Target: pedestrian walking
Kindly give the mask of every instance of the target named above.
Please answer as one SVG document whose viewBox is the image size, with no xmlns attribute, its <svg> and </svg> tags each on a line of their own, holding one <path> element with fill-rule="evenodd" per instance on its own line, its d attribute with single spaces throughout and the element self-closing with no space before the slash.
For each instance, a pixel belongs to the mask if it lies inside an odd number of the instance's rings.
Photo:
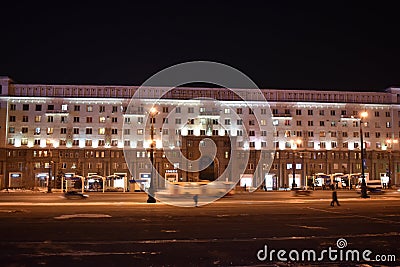
<svg viewBox="0 0 400 267">
<path fill-rule="evenodd" d="M 196 193 L 193 197 L 194 203 L 195 203 L 195 207 L 199 206 L 198 205 L 198 196 Z"/>
<path fill-rule="evenodd" d="M 338 206 L 340 206 L 339 201 L 338 203 L 337 192 L 336 190 L 333 190 L 332 195 L 332 200 L 330 204 L 333 208 L 335 202 L 337 205 Z"/>
</svg>

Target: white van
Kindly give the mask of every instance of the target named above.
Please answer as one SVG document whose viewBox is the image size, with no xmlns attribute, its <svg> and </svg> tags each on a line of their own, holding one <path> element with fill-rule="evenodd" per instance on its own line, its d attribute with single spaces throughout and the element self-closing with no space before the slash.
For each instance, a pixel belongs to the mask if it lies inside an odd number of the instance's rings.
<svg viewBox="0 0 400 267">
<path fill-rule="evenodd" d="M 370 181 L 366 181 L 367 189 L 368 192 L 374 193 L 378 193 L 383 192 L 382 189 L 382 185 L 381 180 L 368 180 Z M 356 190 L 356 192 L 359 193 L 361 193 L 361 182 L 357 185 Z"/>
</svg>

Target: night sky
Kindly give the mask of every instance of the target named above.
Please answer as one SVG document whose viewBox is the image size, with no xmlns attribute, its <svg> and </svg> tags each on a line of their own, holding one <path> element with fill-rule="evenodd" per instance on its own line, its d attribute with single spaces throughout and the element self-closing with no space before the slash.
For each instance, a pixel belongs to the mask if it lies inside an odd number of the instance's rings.
<svg viewBox="0 0 400 267">
<path fill-rule="evenodd" d="M 396 7 L 381 1 L 369 4 L 350 4 L 343 1 L 295 2 L 281 1 L 280 5 L 268 0 L 268 4 L 255 4 L 248 1 L 219 3 L 220 1 L 202 1 L 197 4 L 175 4 L 165 1 L 160 4 L 154 3 L 123 6 L 111 1 L 106 5 L 73 5 L 67 2 L 63 4 L 41 5 L 34 1 L 0 5 L 0 49 L 0 75 L 9 76 L 19 83 L 68 84 L 140 85 L 148 78 L 164 68 L 188 61 L 205 60 L 223 63 L 238 69 L 247 75 L 261 88 L 286 88 L 336 90 L 381 91 L 391 86 L 400 86 L 400 46 L 399 37 L 400 21 Z"/>
</svg>

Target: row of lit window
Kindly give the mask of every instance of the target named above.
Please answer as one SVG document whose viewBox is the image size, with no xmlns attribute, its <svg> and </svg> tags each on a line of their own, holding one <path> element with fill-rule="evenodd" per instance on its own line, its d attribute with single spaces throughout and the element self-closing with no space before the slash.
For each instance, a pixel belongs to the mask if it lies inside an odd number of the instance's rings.
<svg viewBox="0 0 400 267">
<path fill-rule="evenodd" d="M 103 166 L 105 166 L 105 163 L 101 162 L 91 163 L 93 162 L 88 162 L 84 165 L 86 165 L 86 170 L 94 170 L 103 169 Z M 60 162 L 58 166 L 62 169 L 74 169 L 78 168 L 78 164 L 74 163 Z M 112 164 L 111 162 L 111 168 L 114 169 L 128 169 L 128 165 L 126 163 L 122 162 L 121 163 L 117 162 L 113 162 Z M 33 164 L 35 169 L 44 168 L 49 168 L 49 163 L 34 162 Z"/>
<path fill-rule="evenodd" d="M 122 113 L 126 111 L 126 106 L 122 107 L 123 106 L 110 106 L 112 107 L 111 112 L 113 113 L 117 113 L 119 109 Z M 53 104 L 48 104 L 47 107 L 47 111 L 54 111 L 59 109 L 55 109 L 55 105 Z M 25 111 L 30 111 L 30 104 L 22 104 L 22 110 Z M 101 113 L 106 112 L 106 106 L 102 105 L 101 105 L 99 106 L 98 107 L 98 111 Z M 92 112 L 95 110 L 94 109 L 93 105 L 86 105 L 86 111 L 88 112 Z M 61 107 L 60 111 L 69 111 L 68 106 L 68 104 L 62 104 Z M 35 104 L 35 107 L 34 111 L 42 111 L 42 104 Z M 81 111 L 81 106 L 79 105 L 74 105 L 72 110 L 77 112 Z M 15 104 L 10 104 L 10 110 L 13 111 L 17 110 L 17 105 Z"/>
<path fill-rule="evenodd" d="M 97 146 L 100 147 L 110 146 L 111 147 L 116 147 L 120 144 L 117 139 L 112 139 L 108 144 L 105 140 L 101 139 L 97 141 Z M 329 142 L 321 141 L 318 143 L 318 148 L 322 149 L 326 149 L 328 142 L 331 149 L 338 148 L 338 143 L 334 141 Z M 256 142 L 252 141 L 248 142 L 240 141 L 236 143 L 238 148 L 256 148 Z M 83 140 L 74 139 L 70 144 L 71 147 L 81 147 Z M 293 149 L 293 142 L 284 142 L 284 149 Z M 93 147 L 93 140 L 87 139 L 84 142 L 84 146 L 89 147 Z M 309 148 L 314 149 L 316 143 L 313 141 L 308 141 L 306 145 L 308 149 Z M 67 140 L 58 140 L 58 146 L 63 147 L 67 146 Z M 136 147 L 140 148 L 144 147 L 144 141 L 136 141 Z M 42 145 L 41 139 L 35 139 L 33 145 L 38 146 Z M 15 145 L 15 138 L 8 138 L 8 145 Z M 21 138 L 21 145 L 28 145 L 28 138 Z M 383 148 L 382 142 L 375 142 L 375 148 L 379 149 Z M 260 144 L 261 148 L 267 148 L 267 142 L 261 140 Z M 124 140 L 123 146 L 131 146 L 131 140 Z M 279 141 L 274 141 L 274 148 L 278 149 L 281 147 Z M 46 143 L 47 146 L 53 145 L 54 147 L 54 142 L 48 139 L 47 138 Z M 348 142 L 342 142 L 342 148 L 349 148 Z M 360 147 L 360 143 L 354 141 L 353 145 L 355 149 Z M 179 141 L 174 142 L 174 146 L 179 147 L 181 146 L 181 142 Z M 301 143 L 296 144 L 296 148 L 303 148 L 303 144 Z M 164 142 L 164 147 L 169 147 L 170 142 Z M 370 148 L 370 144 L 368 141 L 366 144 L 366 148 Z"/>
<path fill-rule="evenodd" d="M 319 121 L 319 126 L 323 127 L 328 126 L 336 127 L 339 124 L 335 121 L 331 121 L 327 123 L 324 121 Z M 68 123 L 68 116 L 60 116 L 60 123 Z M 259 126 L 266 126 L 268 121 L 262 118 L 259 122 Z M 47 123 L 54 123 L 54 116 L 47 116 Z M 248 120 L 248 126 L 256 126 L 256 120 Z M 373 123 L 375 128 L 381 128 L 381 121 L 377 121 Z M 98 119 L 98 123 L 104 123 L 108 120 L 103 116 Z M 276 119 L 272 121 L 273 126 L 279 126 L 281 121 Z M 175 124 L 178 125 L 182 124 L 182 118 L 175 118 Z M 241 126 L 243 125 L 243 119 L 236 119 L 236 125 Z M 80 117 L 73 117 L 73 123 L 81 123 Z M 93 117 L 86 117 L 85 123 L 93 123 Z M 195 125 L 195 119 L 189 119 L 186 123 L 189 125 Z M 224 119 L 224 125 L 232 125 L 231 119 Z M 9 122 L 16 122 L 16 116 L 9 116 Z M 29 116 L 22 116 L 22 122 L 29 122 Z M 35 116 L 35 122 L 41 122 L 43 116 Z M 111 117 L 111 123 L 118 123 L 118 117 Z M 284 120 L 283 123 L 286 126 L 291 126 L 291 120 Z M 313 120 L 309 120 L 311 121 L 307 121 L 307 126 L 316 126 Z M 143 117 L 138 117 L 136 122 L 140 124 L 144 122 Z M 208 124 L 206 119 L 200 119 L 200 124 L 204 125 Z M 218 119 L 212 119 L 211 122 L 214 125 L 219 125 Z M 359 121 L 353 121 L 352 124 L 353 127 L 359 127 Z M 347 120 L 340 123 L 343 128 L 348 126 Z M 124 122 L 128 124 L 131 123 L 131 118 L 126 117 Z M 296 126 L 302 126 L 302 120 L 296 120 Z M 391 122 L 385 122 L 385 128 L 391 128 Z M 168 124 L 169 121 L 168 118 L 163 118 L 163 124 Z M 363 123 L 364 127 L 369 127 L 369 122 Z M 152 123 L 156 123 L 156 118 L 152 118 Z M 399 122 L 399 128 L 400 126 L 400 120 Z"/>
<path fill-rule="evenodd" d="M 325 110 L 318 110 L 318 113 L 313 111 L 316 111 L 312 109 L 308 109 L 307 111 L 307 115 L 312 116 L 316 115 L 317 114 L 321 116 L 326 116 Z M 340 116 L 349 116 L 348 111 L 346 110 L 341 110 L 340 112 Z M 330 110 L 329 114 L 332 116 L 334 116 L 339 115 L 336 110 Z M 359 111 L 355 110 L 354 110 L 351 115 L 352 116 L 356 118 L 359 116 Z M 295 114 L 299 116 L 302 115 L 303 111 L 304 110 L 298 109 L 296 109 Z M 374 116 L 376 117 L 380 117 L 381 112 L 379 111 L 374 111 Z M 386 117 L 391 117 L 391 112 L 387 111 L 384 112 L 385 116 Z M 272 109 L 272 113 L 275 114 L 279 114 L 279 113 L 278 109 Z M 290 110 L 289 109 L 285 109 L 285 113 L 283 114 L 290 114 Z M 400 116 L 400 112 L 399 110 L 399 114 Z"/>
<path fill-rule="evenodd" d="M 291 115 L 291 109 L 284 109 L 284 113 L 280 113 L 280 109 L 274 108 L 271 110 L 273 115 L 277 115 L 282 114 Z M 112 113 L 116 113 L 120 109 L 121 112 L 125 112 L 127 110 L 127 106 L 112 106 Z M 22 111 L 30 111 L 30 104 L 22 104 Z M 106 106 L 102 105 L 98 106 L 98 112 L 106 112 Z M 42 104 L 35 104 L 35 111 L 42 111 Z M 61 104 L 61 111 L 68 111 L 68 104 Z M 86 112 L 93 112 L 93 105 L 86 105 Z M 53 111 L 55 107 L 52 103 L 46 106 L 48 111 Z M 73 105 L 73 111 L 81 111 L 81 105 Z M 307 115 L 314 116 L 314 109 L 307 109 Z M 195 111 L 194 107 L 187 107 L 187 113 L 194 113 Z M 244 114 L 243 108 L 236 108 L 236 114 Z M 345 110 L 341 110 L 340 113 L 341 116 L 347 116 L 349 111 Z M 260 108 L 260 113 L 265 115 L 268 114 L 266 108 Z M 296 109 L 295 112 L 296 115 L 301 116 L 303 111 L 302 109 Z M 169 107 L 162 107 L 162 113 L 169 113 Z M 199 107 L 199 112 L 202 113 L 207 112 L 207 108 L 203 107 Z M 338 111 L 334 110 L 330 110 L 329 113 L 332 116 L 336 116 Z M 16 104 L 10 104 L 10 110 L 16 110 L 17 108 Z M 231 108 L 225 108 L 223 113 L 227 114 L 231 113 Z M 181 107 L 175 107 L 175 113 L 181 113 Z M 254 114 L 254 109 L 248 107 L 248 114 Z M 325 110 L 319 110 L 318 113 L 321 116 L 325 116 Z M 374 117 L 380 117 L 380 111 L 374 111 Z M 391 117 L 391 112 L 385 110 L 385 117 Z M 360 111 L 354 110 L 351 115 L 354 116 L 358 116 L 359 112 Z M 140 112 L 144 112 L 143 106 L 136 109 Z M 218 112 L 220 111 L 214 108 L 213 112 Z"/>
<path fill-rule="evenodd" d="M 274 137 L 279 137 L 281 132 L 284 137 L 289 137 L 293 136 L 302 137 L 303 135 L 303 131 L 296 131 L 287 130 L 283 131 L 274 131 Z M 338 132 L 334 131 L 319 131 L 319 137 L 326 137 L 329 133 L 329 137 L 335 138 L 338 136 Z M 106 135 L 106 128 L 98 128 L 96 132 L 100 135 Z M 54 128 L 49 127 L 45 129 L 47 135 L 52 135 L 54 132 Z M 87 127 L 84 133 L 88 135 L 93 134 L 93 128 Z M 42 129 L 38 127 L 34 129 L 34 135 L 39 135 L 42 133 Z M 118 135 L 118 128 L 111 128 L 109 132 L 113 135 Z M 21 127 L 21 133 L 26 134 L 30 133 L 28 127 Z M 60 130 L 60 134 L 67 134 L 68 129 L 63 126 Z M 71 131 L 74 134 L 80 134 L 80 128 L 72 128 Z M 144 129 L 136 129 L 136 135 L 144 135 Z M 305 134 L 309 137 L 314 137 L 314 131 L 306 131 Z M 168 135 L 171 129 L 162 129 L 162 135 Z M 244 130 L 236 130 L 236 136 L 243 136 Z M 256 136 L 256 130 L 249 130 L 248 135 L 251 136 Z M 356 131 L 352 134 L 354 138 L 359 138 L 360 131 Z M 131 135 L 131 129 L 124 129 L 124 135 Z M 187 135 L 194 135 L 194 129 L 187 129 Z M 175 129 L 175 135 L 182 135 L 182 130 L 180 129 Z M 15 127 L 9 127 L 9 133 L 16 133 Z M 382 138 L 381 132 L 375 132 L 375 138 Z M 264 130 L 260 131 L 260 136 L 267 136 L 267 131 Z M 349 137 L 348 132 L 341 132 L 341 137 Z M 219 130 L 212 130 L 212 135 L 219 135 Z M 364 137 L 369 138 L 370 136 L 370 132 L 364 132 Z M 206 135 L 206 130 L 200 130 L 200 135 Z M 231 135 L 231 130 L 224 130 L 226 135 Z M 386 138 L 390 138 L 392 133 L 386 133 Z M 156 130 L 154 130 L 154 134 L 156 134 Z"/>
<path fill-rule="evenodd" d="M 334 160 L 345 160 L 352 159 L 356 160 L 361 159 L 361 153 L 356 151 L 355 152 L 343 151 L 334 151 L 330 152 L 322 151 L 312 151 L 302 152 L 299 155 L 297 151 L 288 150 L 286 151 L 279 151 L 262 153 L 262 158 L 289 159 L 293 159 L 293 153 L 297 159 L 303 158 L 313 160 L 319 159 L 324 160 L 328 158 Z M 118 151 L 92 150 L 86 150 L 84 156 L 86 158 L 105 158 L 107 154 L 111 158 L 124 158 L 124 151 Z M 59 150 L 59 158 L 81 158 L 82 156 L 80 152 L 68 150 Z M 141 151 L 126 151 L 128 158 L 135 156 L 138 158 L 150 158 L 150 152 L 143 150 Z M 45 158 L 52 155 L 52 151 L 48 149 L 37 150 L 32 150 L 32 157 L 41 157 Z M 181 157 L 181 150 L 168 150 L 163 152 L 162 158 L 168 157 L 169 158 L 177 158 Z M 25 157 L 27 154 L 27 150 L 8 150 L 8 157 Z M 373 155 L 375 159 L 382 159 L 387 158 L 387 152 L 378 152 Z M 245 158 L 249 156 L 249 152 L 237 151 L 239 152 L 235 152 L 238 158 Z M 229 156 L 229 152 L 225 150 L 225 157 Z"/>
<path fill-rule="evenodd" d="M 110 118 L 102 116 L 101 116 L 97 119 L 99 123 L 104 123 Z M 68 121 L 68 116 L 60 116 L 60 123 L 67 123 Z M 38 115 L 39 116 L 35 116 L 34 121 L 36 123 L 42 122 L 42 116 Z M 83 122 L 80 118 L 76 116 L 72 118 L 74 123 L 78 123 Z M 47 116 L 47 122 L 50 123 L 56 122 L 54 120 L 54 116 Z M 9 116 L 9 122 L 15 122 L 17 121 L 16 116 L 11 115 L 13 116 Z M 93 123 L 93 117 L 86 117 L 85 123 Z M 22 122 L 29 122 L 29 116 L 22 116 Z M 118 123 L 118 117 L 111 117 L 110 120 L 113 123 Z M 130 122 L 130 118 L 126 118 L 125 122 Z M 143 122 L 143 118 L 139 118 L 142 120 L 138 120 L 139 123 Z"/>
</svg>

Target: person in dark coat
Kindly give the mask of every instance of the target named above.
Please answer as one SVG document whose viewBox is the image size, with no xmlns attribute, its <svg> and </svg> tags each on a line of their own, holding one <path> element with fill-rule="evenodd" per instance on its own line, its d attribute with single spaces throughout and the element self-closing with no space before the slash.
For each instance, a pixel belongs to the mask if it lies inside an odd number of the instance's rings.
<svg viewBox="0 0 400 267">
<path fill-rule="evenodd" d="M 198 195 L 197 194 L 193 196 L 194 204 L 195 202 L 195 207 L 199 206 L 198 205 Z"/>
<path fill-rule="evenodd" d="M 330 204 L 333 208 L 335 201 L 338 207 L 339 205 L 340 207 L 339 201 L 338 203 L 337 192 L 336 190 L 333 190 L 332 195 L 332 200 Z"/>
</svg>

